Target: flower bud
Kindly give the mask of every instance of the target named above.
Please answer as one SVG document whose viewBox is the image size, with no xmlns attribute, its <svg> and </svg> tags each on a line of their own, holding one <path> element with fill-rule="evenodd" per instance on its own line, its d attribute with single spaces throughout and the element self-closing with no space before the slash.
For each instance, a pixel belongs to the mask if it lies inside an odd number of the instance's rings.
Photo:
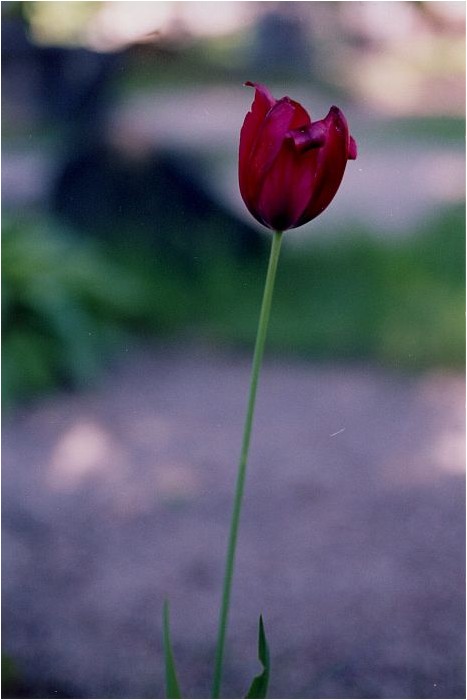
<svg viewBox="0 0 467 700">
<path fill-rule="evenodd" d="M 335 196 L 342 180 L 347 160 L 357 158 L 357 144 L 350 135 L 347 122 L 341 110 L 333 106 L 325 118 L 313 123 L 306 110 L 298 103 L 286 97 L 276 101 L 265 86 L 248 82 L 245 84 L 256 88 L 256 92 L 251 111 L 246 115 L 240 137 L 239 162 L 239 181 L 242 198 L 252 215 L 262 224 L 271 229 L 282 231 L 300 226 L 315 218 L 325 210 Z"/>
</svg>

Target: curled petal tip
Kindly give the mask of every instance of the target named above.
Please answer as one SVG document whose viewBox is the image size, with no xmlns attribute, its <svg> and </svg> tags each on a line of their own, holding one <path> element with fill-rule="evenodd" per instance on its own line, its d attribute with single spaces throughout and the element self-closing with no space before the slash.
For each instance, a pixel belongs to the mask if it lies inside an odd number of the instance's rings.
<svg viewBox="0 0 467 700">
<path fill-rule="evenodd" d="M 356 160 L 358 151 L 357 146 L 355 139 L 351 135 L 349 139 L 348 154 L 348 159 L 351 160 Z"/>
<path fill-rule="evenodd" d="M 262 98 L 270 105 L 268 106 L 273 106 L 276 101 L 271 94 L 267 87 L 260 83 L 250 81 L 246 81 L 243 85 L 248 87 L 252 87 L 256 90 L 255 97 L 260 96 L 260 100 Z"/>
<path fill-rule="evenodd" d="M 270 94 L 268 89 L 263 84 L 256 82 L 251 81 L 247 81 L 243 83 L 243 86 L 252 87 L 261 92 L 264 93 Z"/>
<path fill-rule="evenodd" d="M 347 128 L 347 121 L 345 116 L 341 109 L 336 106 L 332 106 L 329 111 L 325 119 L 332 120 L 334 124 L 343 125 Z"/>
</svg>

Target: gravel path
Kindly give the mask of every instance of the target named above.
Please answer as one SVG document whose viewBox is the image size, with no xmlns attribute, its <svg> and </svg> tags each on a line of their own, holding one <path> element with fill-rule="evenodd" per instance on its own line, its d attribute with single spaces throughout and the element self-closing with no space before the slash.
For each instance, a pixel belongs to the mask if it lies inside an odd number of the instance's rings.
<svg viewBox="0 0 467 700">
<path fill-rule="evenodd" d="M 437 371 L 411 378 L 364 366 L 322 366 L 268 358 L 262 375 L 239 547 L 224 697 L 241 697 L 256 670 L 256 618 L 263 612 L 272 653 L 271 698 L 464 698 L 463 558 L 464 554 L 464 385 L 462 376 Z M 61 694 L 80 698 L 163 697 L 160 626 L 163 597 L 171 596 L 175 652 L 186 697 L 208 697 L 225 542 L 248 383 L 249 360 L 197 346 L 180 349 L 172 347 L 126 353 L 98 385 L 80 393 L 58 395 L 8 417 L 4 423 L 3 510 L 3 645 L 40 698 Z"/>
</svg>

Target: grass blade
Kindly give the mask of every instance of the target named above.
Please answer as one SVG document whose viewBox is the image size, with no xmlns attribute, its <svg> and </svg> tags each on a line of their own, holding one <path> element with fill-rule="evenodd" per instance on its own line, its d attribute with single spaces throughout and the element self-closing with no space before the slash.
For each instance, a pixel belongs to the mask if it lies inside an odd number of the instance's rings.
<svg viewBox="0 0 467 700">
<path fill-rule="evenodd" d="M 169 615 L 169 605 L 168 601 L 164 601 L 163 618 L 163 641 L 165 661 L 166 679 L 166 697 L 171 699 L 174 698 L 180 698 L 182 697 L 179 686 L 176 673 L 173 654 L 171 645 Z"/>
<path fill-rule="evenodd" d="M 245 698 L 266 698 L 270 673 L 270 657 L 269 650 L 266 638 L 262 616 L 260 616 L 259 623 L 258 652 L 258 656 L 260 661 L 263 666 L 263 670 L 261 674 L 255 677 Z"/>
</svg>

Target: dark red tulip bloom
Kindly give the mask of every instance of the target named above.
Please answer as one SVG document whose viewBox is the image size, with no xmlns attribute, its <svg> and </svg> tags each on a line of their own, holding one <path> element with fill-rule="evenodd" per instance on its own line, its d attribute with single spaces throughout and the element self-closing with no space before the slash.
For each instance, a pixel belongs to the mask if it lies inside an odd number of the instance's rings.
<svg viewBox="0 0 467 700">
<path fill-rule="evenodd" d="M 241 195 L 248 209 L 258 221 L 271 229 L 282 231 L 303 225 L 321 214 L 333 199 L 340 185 L 348 159 L 355 159 L 357 155 L 356 142 L 350 135 L 346 119 L 339 109 L 333 105 L 326 117 L 320 121 L 312 122 L 306 110 L 298 103 L 287 97 L 275 100 L 265 86 L 248 82 L 245 84 L 256 88 L 256 92 L 251 111 L 247 114 L 241 131 L 239 157 L 239 179 Z"/>
</svg>

